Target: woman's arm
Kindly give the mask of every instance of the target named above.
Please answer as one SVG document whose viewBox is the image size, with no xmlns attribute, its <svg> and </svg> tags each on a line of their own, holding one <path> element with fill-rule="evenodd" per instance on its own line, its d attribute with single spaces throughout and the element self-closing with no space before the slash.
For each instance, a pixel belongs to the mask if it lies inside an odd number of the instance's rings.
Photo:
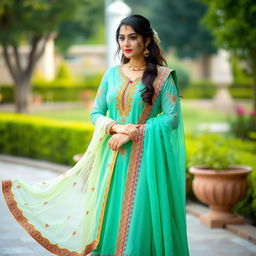
<svg viewBox="0 0 256 256">
<path fill-rule="evenodd" d="M 172 75 L 171 73 L 164 84 L 159 96 L 160 97 L 162 113 L 161 113 L 156 117 L 152 117 L 147 120 L 145 124 L 152 122 L 153 125 L 154 123 L 155 122 L 160 122 L 162 127 L 163 127 L 168 130 L 173 130 L 178 128 L 179 122 L 179 94 L 175 83 Z"/>
<path fill-rule="evenodd" d="M 115 120 L 108 117 L 106 117 L 107 110 L 108 110 L 106 97 L 107 95 L 108 82 L 108 78 L 110 70 L 108 70 L 104 74 L 100 84 L 94 101 L 93 108 L 90 114 L 90 119 L 94 126 L 96 125 L 96 121 L 100 120 L 106 122 L 105 128 L 105 132 L 106 134 L 110 134 L 110 128 L 111 128 L 113 124 L 117 123 Z"/>
</svg>

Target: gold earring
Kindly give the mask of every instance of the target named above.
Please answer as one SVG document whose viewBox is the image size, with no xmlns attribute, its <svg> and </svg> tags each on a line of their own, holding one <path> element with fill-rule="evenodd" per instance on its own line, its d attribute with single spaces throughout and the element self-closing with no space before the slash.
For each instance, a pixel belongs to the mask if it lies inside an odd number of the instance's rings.
<svg viewBox="0 0 256 256">
<path fill-rule="evenodd" d="M 143 53 L 145 57 L 148 57 L 150 54 L 149 50 L 146 48 Z"/>
</svg>

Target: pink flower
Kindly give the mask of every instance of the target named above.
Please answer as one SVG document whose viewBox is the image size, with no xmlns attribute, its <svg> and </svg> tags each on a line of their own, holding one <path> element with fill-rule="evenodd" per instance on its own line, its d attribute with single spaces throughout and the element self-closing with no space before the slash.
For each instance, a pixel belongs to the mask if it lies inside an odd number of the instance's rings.
<svg viewBox="0 0 256 256">
<path fill-rule="evenodd" d="M 252 110 L 254 111 L 250 112 L 250 116 L 256 116 L 256 110 Z"/>
<path fill-rule="evenodd" d="M 243 115 L 247 112 L 246 111 L 245 109 L 241 107 L 237 107 L 236 110 L 237 115 Z"/>
</svg>

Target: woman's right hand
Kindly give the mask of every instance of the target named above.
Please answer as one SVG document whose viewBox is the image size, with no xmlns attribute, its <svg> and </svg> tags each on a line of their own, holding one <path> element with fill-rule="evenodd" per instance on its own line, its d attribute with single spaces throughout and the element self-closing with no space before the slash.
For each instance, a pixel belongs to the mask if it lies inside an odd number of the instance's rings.
<svg viewBox="0 0 256 256">
<path fill-rule="evenodd" d="M 131 140 L 135 141 L 140 139 L 140 129 L 139 131 L 140 124 L 135 124 L 129 123 L 131 124 L 120 125 L 122 124 L 115 124 L 111 127 L 111 131 L 113 131 L 117 133 L 122 133 L 126 134 L 130 136 Z"/>
</svg>

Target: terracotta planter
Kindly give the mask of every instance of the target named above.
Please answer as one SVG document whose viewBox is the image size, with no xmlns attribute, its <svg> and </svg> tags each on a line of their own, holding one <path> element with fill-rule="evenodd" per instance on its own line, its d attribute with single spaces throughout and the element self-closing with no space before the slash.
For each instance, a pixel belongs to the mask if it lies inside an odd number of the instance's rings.
<svg viewBox="0 0 256 256">
<path fill-rule="evenodd" d="M 217 228 L 222 227 L 227 224 L 240 224 L 244 223 L 244 219 L 242 216 L 236 215 L 232 213 L 232 206 L 236 203 L 240 201 L 245 195 L 247 190 L 247 174 L 253 169 L 248 166 L 235 165 L 231 165 L 228 170 L 221 170 L 219 171 L 207 169 L 207 167 L 203 166 L 195 166 L 190 168 L 189 171 L 190 173 L 194 174 L 194 178 L 192 182 L 192 188 L 194 193 L 199 200 L 206 204 L 210 206 L 210 211 L 206 214 L 200 216 L 200 222 L 205 225 L 211 228 Z"/>
</svg>

